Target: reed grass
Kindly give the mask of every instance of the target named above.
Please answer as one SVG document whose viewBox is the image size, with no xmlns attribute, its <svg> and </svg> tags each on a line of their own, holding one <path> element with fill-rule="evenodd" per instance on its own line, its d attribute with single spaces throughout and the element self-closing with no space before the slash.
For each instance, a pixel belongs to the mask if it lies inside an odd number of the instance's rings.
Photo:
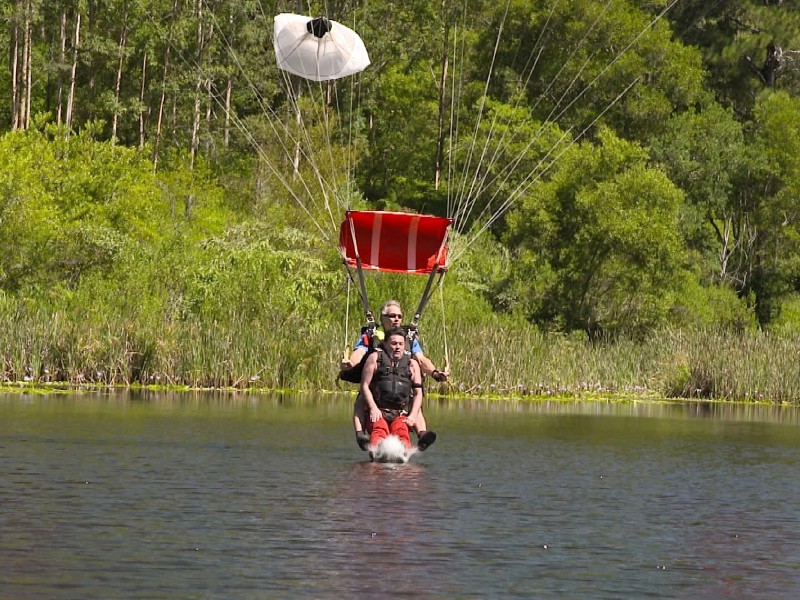
<svg viewBox="0 0 800 600">
<path fill-rule="evenodd" d="M 249 317 L 232 313 L 227 320 L 175 320 L 150 312 L 140 315 L 94 309 L 90 315 L 6 298 L 0 298 L 0 379 L 6 383 L 21 382 L 31 385 L 64 382 L 71 385 L 95 384 L 121 386 L 184 386 L 202 388 L 329 390 L 336 388 L 355 390 L 355 386 L 335 382 L 342 351 L 342 327 L 332 314 L 330 321 L 314 322 L 277 315 Z M 582 334 L 543 333 L 528 325 L 496 319 L 475 327 L 459 320 L 446 331 L 451 384 L 432 384 L 432 391 L 451 395 L 539 397 L 620 394 L 629 396 L 704 399 L 800 404 L 800 371 L 795 364 L 800 351 L 800 334 L 751 331 L 662 329 L 645 338 L 591 342 Z M 441 369 L 445 366 L 444 341 L 431 326 L 423 340 L 426 352 Z"/>
</svg>

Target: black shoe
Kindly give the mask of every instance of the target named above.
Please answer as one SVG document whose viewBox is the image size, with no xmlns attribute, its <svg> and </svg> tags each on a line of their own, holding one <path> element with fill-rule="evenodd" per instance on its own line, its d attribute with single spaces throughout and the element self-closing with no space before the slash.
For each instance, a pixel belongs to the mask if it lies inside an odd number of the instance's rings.
<svg viewBox="0 0 800 600">
<path fill-rule="evenodd" d="M 419 437 L 418 444 L 417 448 L 421 451 L 425 450 L 436 441 L 437 436 L 435 432 L 430 430 L 428 431 L 420 432 Z"/>
<path fill-rule="evenodd" d="M 356 437 L 357 443 L 361 450 L 366 451 L 368 450 L 370 439 L 370 435 L 364 431 L 356 432 Z"/>
</svg>

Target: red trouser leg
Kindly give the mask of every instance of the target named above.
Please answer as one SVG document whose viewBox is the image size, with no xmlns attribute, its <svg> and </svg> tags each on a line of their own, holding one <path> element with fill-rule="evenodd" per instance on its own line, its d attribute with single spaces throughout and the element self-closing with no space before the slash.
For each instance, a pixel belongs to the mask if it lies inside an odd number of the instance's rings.
<svg viewBox="0 0 800 600">
<path fill-rule="evenodd" d="M 406 416 L 402 416 L 394 419 L 389 428 L 390 433 L 395 435 L 400 439 L 407 449 L 411 449 L 411 443 L 409 429 L 406 420 Z"/>
<path fill-rule="evenodd" d="M 389 426 L 385 419 L 382 416 L 381 419 L 371 424 L 370 429 L 370 446 L 375 447 L 384 439 L 389 435 L 390 431 Z M 406 434 L 408 437 L 408 432 Z"/>
</svg>

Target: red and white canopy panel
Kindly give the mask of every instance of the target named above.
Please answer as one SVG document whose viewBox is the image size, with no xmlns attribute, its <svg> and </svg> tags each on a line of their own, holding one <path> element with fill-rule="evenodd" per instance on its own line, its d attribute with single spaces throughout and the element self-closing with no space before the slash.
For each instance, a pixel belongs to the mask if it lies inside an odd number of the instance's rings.
<svg viewBox="0 0 800 600">
<path fill-rule="evenodd" d="M 339 246 L 341 254 L 349 266 L 356 267 L 359 256 L 362 268 L 390 272 L 428 274 L 433 270 L 444 271 L 447 267 L 447 240 L 448 230 L 453 221 L 449 218 L 411 213 L 383 211 L 348 211 L 340 227 Z"/>
</svg>

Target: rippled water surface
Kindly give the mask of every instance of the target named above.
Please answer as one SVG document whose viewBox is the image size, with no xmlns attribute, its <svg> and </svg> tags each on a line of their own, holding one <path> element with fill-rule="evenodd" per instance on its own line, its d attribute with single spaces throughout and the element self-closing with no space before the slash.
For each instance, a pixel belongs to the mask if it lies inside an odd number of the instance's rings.
<svg viewBox="0 0 800 600">
<path fill-rule="evenodd" d="M 291 396 L 116 395 L 42 396 L 0 395 L 0 597 L 13 599 L 144 598 L 381 598 L 390 597 L 493 598 L 732 598 L 797 599 L 800 595 L 800 418 L 796 409 L 756 407 L 612 403 L 429 402 L 425 412 L 440 436 L 436 444 L 401 467 L 371 464 L 356 445 L 350 427 L 351 399 Z"/>
</svg>

